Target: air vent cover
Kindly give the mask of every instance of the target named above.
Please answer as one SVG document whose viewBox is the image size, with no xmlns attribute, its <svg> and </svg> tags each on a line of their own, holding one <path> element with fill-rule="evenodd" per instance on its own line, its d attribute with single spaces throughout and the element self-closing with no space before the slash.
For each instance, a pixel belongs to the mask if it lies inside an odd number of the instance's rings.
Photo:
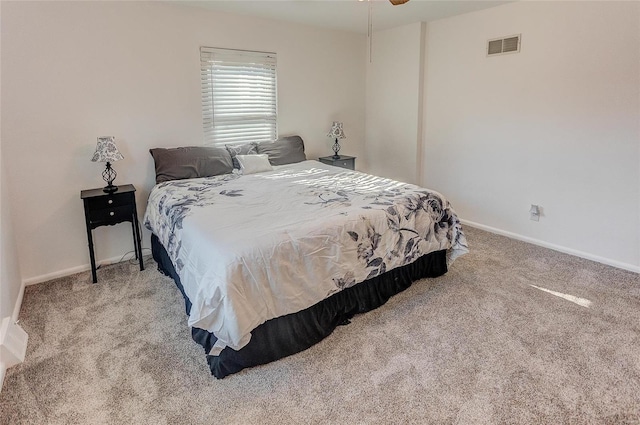
<svg viewBox="0 0 640 425">
<path fill-rule="evenodd" d="M 520 51 L 520 41 L 521 35 L 520 34 L 496 39 L 488 40 L 487 47 L 487 55 L 490 56 L 503 54 L 508 53 L 516 53 Z"/>
</svg>

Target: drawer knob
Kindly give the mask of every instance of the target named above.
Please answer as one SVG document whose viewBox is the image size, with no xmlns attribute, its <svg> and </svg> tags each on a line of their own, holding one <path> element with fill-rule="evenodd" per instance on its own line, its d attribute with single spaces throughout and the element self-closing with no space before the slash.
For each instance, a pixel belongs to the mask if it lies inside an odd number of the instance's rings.
<svg viewBox="0 0 640 425">
<path fill-rule="evenodd" d="M 108 201 L 108 204 L 112 204 L 113 202 L 112 198 L 111 200 L 110 198 Z"/>
<path fill-rule="evenodd" d="M 115 213 L 112 211 L 108 214 L 110 214 L 110 216 L 114 216 Z"/>
</svg>

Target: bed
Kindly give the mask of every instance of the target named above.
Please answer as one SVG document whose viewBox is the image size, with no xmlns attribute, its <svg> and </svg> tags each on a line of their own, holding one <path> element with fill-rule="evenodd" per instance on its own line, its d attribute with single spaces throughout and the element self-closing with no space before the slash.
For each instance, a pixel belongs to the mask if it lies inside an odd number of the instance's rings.
<svg viewBox="0 0 640 425">
<path fill-rule="evenodd" d="M 151 230 L 153 256 L 160 270 L 172 278 L 183 295 L 193 339 L 204 347 L 211 373 L 218 378 L 307 349 L 327 336 L 339 325 L 348 323 L 352 316 L 376 308 L 418 279 L 442 275 L 457 257 L 469 251 L 460 223 L 449 203 L 441 194 L 420 187 L 328 165 L 305 158 L 303 142 L 299 137 L 261 146 L 218 148 L 191 148 L 191 153 L 167 150 L 151 150 L 156 166 L 157 185 L 151 191 L 144 221 L 146 227 Z"/>
</svg>

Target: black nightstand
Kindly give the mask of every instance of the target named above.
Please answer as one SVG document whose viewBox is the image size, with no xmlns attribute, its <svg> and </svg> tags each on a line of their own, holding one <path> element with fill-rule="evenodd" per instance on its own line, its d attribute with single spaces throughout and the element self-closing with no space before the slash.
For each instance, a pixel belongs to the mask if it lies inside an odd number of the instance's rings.
<svg viewBox="0 0 640 425">
<path fill-rule="evenodd" d="M 326 164 L 348 169 L 355 170 L 355 161 L 356 157 L 341 155 L 339 155 L 339 158 L 335 158 L 332 156 L 322 157 L 318 158 L 319 161 Z"/>
<path fill-rule="evenodd" d="M 128 221 L 132 223 L 132 230 L 134 242 L 134 250 L 140 266 L 140 270 L 144 270 L 142 254 L 140 231 L 137 215 L 137 211 L 135 199 L 135 187 L 131 184 L 119 186 L 117 192 L 109 193 L 104 192 L 102 188 L 85 190 L 80 191 L 84 204 L 85 216 L 93 282 L 96 283 L 97 279 L 93 241 L 92 230 L 98 227 L 108 225 L 113 225 Z"/>
</svg>

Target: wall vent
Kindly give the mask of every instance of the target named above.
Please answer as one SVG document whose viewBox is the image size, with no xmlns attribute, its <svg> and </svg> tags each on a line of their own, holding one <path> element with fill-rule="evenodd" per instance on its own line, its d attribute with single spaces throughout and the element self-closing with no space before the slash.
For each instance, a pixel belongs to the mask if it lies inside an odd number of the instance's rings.
<svg viewBox="0 0 640 425">
<path fill-rule="evenodd" d="M 520 51 L 520 43 L 521 35 L 520 34 L 501 38 L 488 40 L 487 47 L 487 55 L 490 56 L 503 54 L 508 53 L 516 53 Z"/>
</svg>

